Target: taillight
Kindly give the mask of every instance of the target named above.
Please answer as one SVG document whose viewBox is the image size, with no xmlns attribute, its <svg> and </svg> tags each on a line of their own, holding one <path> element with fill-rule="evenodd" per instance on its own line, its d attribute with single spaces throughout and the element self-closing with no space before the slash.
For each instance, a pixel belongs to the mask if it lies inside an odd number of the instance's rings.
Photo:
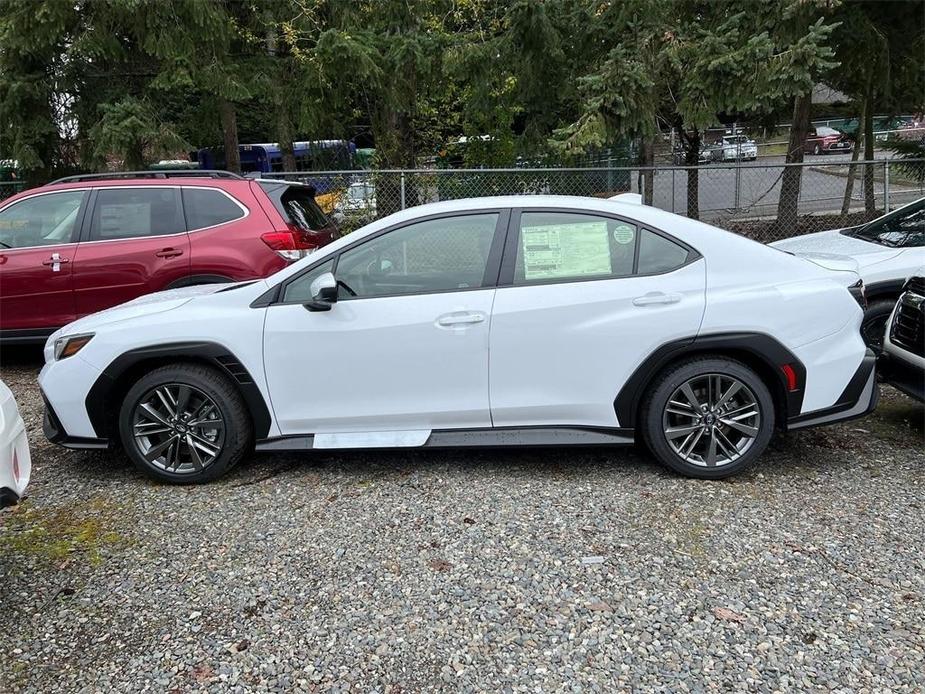
<svg viewBox="0 0 925 694">
<path fill-rule="evenodd" d="M 294 261 L 304 257 L 321 245 L 311 237 L 310 233 L 290 225 L 287 231 L 280 231 L 268 232 L 261 235 L 261 240 L 283 258 L 289 261 Z"/>
</svg>

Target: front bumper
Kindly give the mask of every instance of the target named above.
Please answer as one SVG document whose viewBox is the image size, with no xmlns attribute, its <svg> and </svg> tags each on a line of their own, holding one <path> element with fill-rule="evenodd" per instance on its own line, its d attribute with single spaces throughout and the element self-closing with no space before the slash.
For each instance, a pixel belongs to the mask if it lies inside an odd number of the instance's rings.
<svg viewBox="0 0 925 694">
<path fill-rule="evenodd" d="M 786 430 L 794 430 L 840 422 L 862 417 L 875 410 L 879 397 L 876 369 L 877 359 L 873 351 L 868 348 L 859 366 L 835 404 L 826 408 L 788 418 Z"/>
<path fill-rule="evenodd" d="M 921 402 L 925 402 L 925 370 L 918 366 L 890 353 L 885 352 L 881 355 L 878 365 L 883 380 L 907 395 Z"/>
<path fill-rule="evenodd" d="M 67 448 L 78 449 L 106 449 L 110 446 L 108 439 L 70 436 L 65 430 L 60 420 L 43 392 L 41 392 L 44 404 L 43 432 L 49 441 Z"/>
</svg>

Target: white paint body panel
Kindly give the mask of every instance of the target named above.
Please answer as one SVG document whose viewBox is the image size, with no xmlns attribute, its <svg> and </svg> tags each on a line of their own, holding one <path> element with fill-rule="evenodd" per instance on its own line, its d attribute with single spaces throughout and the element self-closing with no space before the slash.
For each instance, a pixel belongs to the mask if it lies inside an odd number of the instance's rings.
<svg viewBox="0 0 925 694">
<path fill-rule="evenodd" d="M 498 290 L 491 324 L 491 407 L 493 426 L 570 425 L 618 427 L 613 401 L 621 385 L 650 353 L 666 342 L 696 335 L 704 312 L 705 262 L 701 259 L 670 273 L 654 276 L 502 288 Z M 651 294 L 677 295 L 676 303 L 635 305 L 633 300 Z"/>
<path fill-rule="evenodd" d="M 5 383 L 0 380 L 0 487 L 12 490 L 18 497 L 22 497 L 28 485 L 31 474 L 31 461 L 30 450 L 24 423 L 12 393 Z"/>
<path fill-rule="evenodd" d="M 857 277 L 853 271 L 836 272 L 727 232 L 647 206 L 593 198 L 554 196 L 526 196 L 449 201 L 412 208 L 375 222 L 323 248 L 266 280 L 224 291 L 226 284 L 158 293 L 77 321 L 50 337 L 40 383 L 69 437 L 96 437 L 86 410 L 86 396 L 103 369 L 129 350 L 181 342 L 211 342 L 223 346 L 246 367 L 271 411 L 270 437 L 320 433 L 322 446 L 417 445 L 426 430 L 486 427 L 551 425 L 619 426 L 612 403 L 626 378 L 656 347 L 679 338 L 730 332 L 760 332 L 772 337 L 799 356 L 808 371 L 803 413 L 835 404 L 866 352 L 858 330 L 863 312 L 844 287 Z M 309 312 L 299 304 L 253 308 L 249 305 L 267 290 L 360 239 L 395 224 L 438 213 L 536 207 L 615 214 L 665 232 L 695 248 L 703 257 L 674 272 L 653 276 L 339 301 L 329 312 Z M 75 356 L 55 362 L 50 352 L 56 336 L 94 332 L 94 338 Z M 464 311 L 482 316 L 481 321 L 450 327 L 438 325 L 440 316 Z M 679 295 L 676 303 L 635 306 L 632 300 L 656 292 Z"/>
<path fill-rule="evenodd" d="M 488 336 L 494 289 L 472 291 L 346 300 L 337 303 L 331 311 L 309 312 L 301 304 L 273 306 L 267 309 L 264 345 L 266 375 L 275 416 L 284 435 L 311 432 L 361 432 L 491 426 L 488 396 Z M 483 319 L 479 322 L 446 327 L 437 324 L 442 315 L 468 313 Z"/>
</svg>

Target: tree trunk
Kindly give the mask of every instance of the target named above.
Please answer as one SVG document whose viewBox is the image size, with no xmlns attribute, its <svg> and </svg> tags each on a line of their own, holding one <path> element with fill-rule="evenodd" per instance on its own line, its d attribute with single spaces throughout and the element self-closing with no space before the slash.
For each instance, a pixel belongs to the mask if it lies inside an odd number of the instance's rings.
<svg viewBox="0 0 925 694">
<path fill-rule="evenodd" d="M 783 173 L 778 206 L 776 229 L 779 234 L 793 235 L 797 225 L 798 209 L 802 170 L 802 166 L 786 166 Z M 803 145 L 808 132 L 810 121 L 811 93 L 797 96 L 794 100 L 794 107 L 786 160 L 786 164 L 801 164 L 803 160 Z"/>
<path fill-rule="evenodd" d="M 639 165 L 643 167 L 647 167 L 646 170 L 639 172 L 639 185 L 642 196 L 643 204 L 651 206 L 653 202 L 654 172 L 653 168 L 654 164 L 654 142 L 652 138 L 648 137 L 642 139 L 640 146 L 639 157 Z"/>
<path fill-rule="evenodd" d="M 683 126 L 679 121 L 677 125 L 678 133 L 685 155 L 685 165 L 692 168 L 686 169 L 687 217 L 695 220 L 699 219 L 699 168 L 698 170 L 701 142 L 701 134 L 699 130 L 694 130 L 689 134 L 684 131 Z"/>
<path fill-rule="evenodd" d="M 292 171 L 296 171 L 298 167 L 294 151 L 291 119 L 285 99 L 282 99 L 282 103 L 278 104 L 277 138 L 281 153 L 283 170 L 288 172 Z"/>
<path fill-rule="evenodd" d="M 225 99 L 219 99 L 219 109 L 223 134 L 225 165 L 226 170 L 236 173 L 241 173 L 240 157 L 236 117 L 236 110 L 233 103 Z"/>
<path fill-rule="evenodd" d="M 861 103 L 861 115 L 859 125 L 855 134 L 855 141 L 852 153 L 851 163 L 849 166 L 848 174 L 841 212 L 843 216 L 849 214 L 851 200 L 853 193 L 854 183 L 857 167 L 856 163 L 860 154 L 860 150 L 863 140 L 860 123 L 864 122 L 867 103 L 865 98 Z"/>
<path fill-rule="evenodd" d="M 135 138 L 125 153 L 122 167 L 124 171 L 138 171 L 144 169 L 144 145 L 142 140 Z"/>
<path fill-rule="evenodd" d="M 873 86 L 871 82 L 865 96 L 864 119 L 863 123 L 864 131 L 864 157 L 866 161 L 874 161 L 873 109 Z M 868 220 L 876 216 L 876 206 L 874 192 L 874 164 L 866 164 L 864 168 L 864 180 L 865 212 Z"/>
</svg>

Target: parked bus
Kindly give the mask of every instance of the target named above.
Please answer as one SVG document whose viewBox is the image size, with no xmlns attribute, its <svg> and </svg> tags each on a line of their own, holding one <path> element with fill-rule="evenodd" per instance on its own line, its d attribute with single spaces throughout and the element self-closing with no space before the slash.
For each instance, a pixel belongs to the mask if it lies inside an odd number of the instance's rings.
<svg viewBox="0 0 925 694">
<path fill-rule="evenodd" d="M 343 140 L 316 140 L 293 142 L 297 171 L 338 170 L 354 168 L 356 156 L 356 147 L 354 143 Z M 284 171 L 283 158 L 278 143 L 239 144 L 239 151 L 242 173 L 253 172 L 272 173 Z M 201 169 L 224 169 L 226 165 L 223 148 L 202 148 L 195 153 L 195 158 Z"/>
</svg>

